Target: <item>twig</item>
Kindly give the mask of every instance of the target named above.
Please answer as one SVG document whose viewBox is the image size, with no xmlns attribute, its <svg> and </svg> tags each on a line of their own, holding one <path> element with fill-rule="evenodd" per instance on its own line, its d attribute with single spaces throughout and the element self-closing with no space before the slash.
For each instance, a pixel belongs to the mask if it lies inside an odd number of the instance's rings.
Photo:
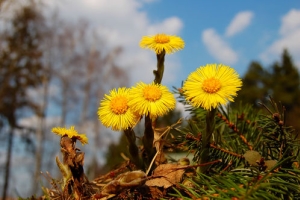
<svg viewBox="0 0 300 200">
<path fill-rule="evenodd" d="M 181 123 L 182 119 L 180 118 L 176 123 L 170 126 L 167 126 L 165 131 L 161 134 L 157 140 L 153 142 L 156 143 L 159 139 L 160 141 L 162 137 L 172 129 L 176 126 Z M 157 150 L 157 151 L 150 163 L 150 164 L 146 172 L 146 174 L 147 176 L 156 158 L 159 154 L 160 152 L 161 154 L 162 144 Z"/>
<path fill-rule="evenodd" d="M 223 148 L 218 147 L 213 144 L 210 144 L 210 147 L 218 150 L 231 155 L 239 158 L 244 158 L 244 156 L 243 155 L 232 152 Z"/>
<path fill-rule="evenodd" d="M 219 112 L 217 116 L 227 124 L 229 128 L 231 128 L 234 132 L 238 134 L 238 135 L 241 139 L 243 142 L 244 143 L 248 146 L 249 150 L 252 150 L 253 148 L 252 146 L 242 134 L 234 123 L 229 121 L 229 120 L 220 113 Z M 250 123 L 248 120 L 245 122 L 249 124 Z"/>
</svg>

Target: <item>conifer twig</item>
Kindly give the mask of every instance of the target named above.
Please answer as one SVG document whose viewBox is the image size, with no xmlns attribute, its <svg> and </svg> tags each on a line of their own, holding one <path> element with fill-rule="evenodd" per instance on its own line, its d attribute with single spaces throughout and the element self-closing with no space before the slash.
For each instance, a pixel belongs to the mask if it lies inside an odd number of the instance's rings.
<svg viewBox="0 0 300 200">
<path fill-rule="evenodd" d="M 210 144 L 210 147 L 218 150 L 231 155 L 235 157 L 242 158 L 244 158 L 244 156 L 240 154 L 238 154 L 234 152 L 232 152 L 223 148 L 215 146 L 214 144 Z"/>
<path fill-rule="evenodd" d="M 224 116 L 220 113 L 218 113 L 218 117 L 225 122 L 228 126 L 230 128 L 236 133 L 237 133 L 239 137 L 240 137 L 243 142 L 244 143 L 248 146 L 249 150 L 252 150 L 253 148 L 252 146 L 247 140 L 242 133 L 240 133 L 239 129 L 237 127 L 234 123 L 230 121 Z M 247 123 L 249 123 L 248 121 Z"/>
</svg>

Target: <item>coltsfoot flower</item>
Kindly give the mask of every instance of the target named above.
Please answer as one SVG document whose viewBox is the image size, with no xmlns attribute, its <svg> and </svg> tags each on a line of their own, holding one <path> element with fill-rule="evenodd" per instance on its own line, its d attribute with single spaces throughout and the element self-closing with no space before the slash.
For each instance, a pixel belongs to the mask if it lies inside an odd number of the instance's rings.
<svg viewBox="0 0 300 200">
<path fill-rule="evenodd" d="M 206 66 L 202 66 L 197 69 L 189 75 L 183 86 L 183 90 L 186 100 L 191 103 L 192 106 L 197 107 L 201 107 L 207 110 L 211 110 L 211 108 L 216 108 L 217 106 L 226 104 L 229 101 L 234 101 L 233 97 L 237 95 L 237 91 L 241 90 L 242 83 L 241 79 L 239 79 L 236 71 L 232 68 L 228 66 L 221 64 L 207 64 Z"/>
<path fill-rule="evenodd" d="M 100 102 L 100 105 L 98 109 L 98 115 L 100 120 L 104 126 L 113 128 L 111 129 L 113 130 L 126 130 L 126 129 L 134 127 L 141 117 L 134 112 L 133 113 L 128 104 L 129 100 L 129 89 L 124 87 L 123 88 L 115 89 L 111 90 L 109 95 L 105 95 L 104 99 Z"/>
<path fill-rule="evenodd" d="M 150 115 L 151 118 L 156 118 L 156 117 L 165 115 L 168 111 L 172 110 L 175 108 L 176 102 L 174 95 L 169 91 L 167 87 L 160 84 L 150 83 L 152 84 L 146 84 L 142 82 L 138 83 L 137 83 L 136 87 L 132 87 L 131 91 L 130 92 L 130 99 L 129 104 L 132 109 L 136 112 L 141 115 Z"/>
<path fill-rule="evenodd" d="M 164 49 L 166 53 L 166 54 L 170 54 L 180 50 L 184 48 L 185 43 L 184 42 L 180 37 L 171 35 L 167 35 L 162 33 L 163 34 L 157 34 L 153 36 L 143 36 L 143 37 L 140 42 L 140 47 L 143 48 L 147 48 L 156 52 L 156 54 L 160 54 Z"/>
<path fill-rule="evenodd" d="M 52 132 L 58 135 L 63 136 L 67 135 L 68 137 L 72 139 L 76 139 L 80 141 L 82 144 L 83 145 L 88 143 L 88 139 L 86 135 L 84 134 L 80 134 L 76 131 L 74 126 L 71 126 L 70 129 L 60 127 L 56 127 L 52 128 Z"/>
</svg>

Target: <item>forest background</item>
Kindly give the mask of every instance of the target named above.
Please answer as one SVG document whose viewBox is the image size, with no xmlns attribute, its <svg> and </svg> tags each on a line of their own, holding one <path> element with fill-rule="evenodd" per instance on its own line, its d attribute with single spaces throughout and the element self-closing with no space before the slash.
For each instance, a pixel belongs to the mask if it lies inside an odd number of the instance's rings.
<svg viewBox="0 0 300 200">
<path fill-rule="evenodd" d="M 94 177 L 118 165 L 122 160 L 120 152 L 126 151 L 126 144 L 119 142 L 121 133 L 112 132 L 101 125 L 97 117 L 96 111 L 104 94 L 115 87 L 132 85 L 136 80 L 151 81 L 156 58 L 138 49 L 138 43 L 142 35 L 153 34 L 163 31 L 169 33 L 187 35 L 184 30 L 189 23 L 184 24 L 180 17 L 171 17 L 156 23 L 148 22 L 146 30 L 134 33 L 129 29 L 119 34 L 103 20 L 99 19 L 102 24 L 96 28 L 94 24 L 83 17 L 73 21 L 65 19 L 67 14 L 66 9 L 59 9 L 42 1 L 10 1 L 0 0 L 0 7 L 0 125 L 0 178 L 0 192 L 3 197 L 28 196 L 41 193 L 41 185 L 48 184 L 40 172 L 48 172 L 55 177 L 59 175 L 54 161 L 59 152 L 59 138 L 55 137 L 50 131 L 53 126 L 66 126 L 75 125 L 80 132 L 87 133 L 90 143 L 81 149 L 86 152 L 85 167 L 88 177 Z M 265 102 L 269 95 L 283 104 L 287 110 L 287 123 L 294 126 L 297 134 L 300 129 L 299 121 L 300 117 L 300 80 L 299 75 L 300 49 L 300 9 L 292 4 L 282 17 L 281 40 L 270 45 L 258 61 L 251 61 L 252 58 L 238 60 L 240 54 L 236 53 L 225 40 L 242 31 L 233 25 L 241 21 L 240 26 L 243 30 L 249 25 L 254 14 L 249 11 L 231 14 L 233 18 L 223 37 L 218 35 L 216 30 L 208 27 L 202 31 L 202 37 L 198 36 L 198 41 L 186 40 L 186 48 L 188 52 L 190 45 L 197 49 L 201 41 L 207 49 L 205 54 L 200 50 L 192 53 L 178 53 L 178 57 L 171 55 L 166 64 L 166 85 L 180 87 L 184 76 L 199 66 L 211 62 L 223 62 L 232 66 L 245 65 L 237 68 L 243 79 L 243 88 L 239 93 L 234 105 L 244 102 L 259 108 L 259 102 Z M 125 5 L 132 4 L 137 13 L 134 17 L 145 17 L 147 5 L 150 13 L 156 2 L 132 1 L 120 1 Z M 184 112 L 184 106 L 179 104 L 177 110 L 160 120 L 161 124 L 169 124 L 181 117 L 187 117 L 188 113 Z M 144 28 L 140 21 L 131 22 L 122 26 Z M 150 76 L 140 77 L 141 70 Z M 129 44 L 137 47 L 133 50 L 127 47 Z M 119 15 L 135 11 L 129 9 Z M 276 49 L 277 55 L 269 56 Z M 190 64 L 181 74 L 181 69 L 185 67 Z M 209 23 L 214 24 L 213 17 Z M 280 21 L 280 19 L 274 19 L 270 21 Z M 163 8 L 157 7 L 157 12 Z"/>
</svg>

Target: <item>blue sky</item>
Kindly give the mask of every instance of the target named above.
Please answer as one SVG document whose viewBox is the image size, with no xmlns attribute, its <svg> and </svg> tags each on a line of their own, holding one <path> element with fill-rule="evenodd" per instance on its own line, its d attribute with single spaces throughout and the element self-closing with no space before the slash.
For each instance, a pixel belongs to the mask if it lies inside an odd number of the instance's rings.
<svg viewBox="0 0 300 200">
<path fill-rule="evenodd" d="M 299 46 L 300 36 L 299 32 L 300 24 L 300 1 L 286 1 L 282 2 L 268 1 L 236 1 L 232 0 L 226 1 L 175 1 L 168 0 L 166 1 L 159 1 L 153 2 L 141 9 L 148 13 L 149 17 L 154 23 L 168 17 L 175 16 L 182 20 L 183 26 L 179 34 L 186 41 L 186 46 L 184 50 L 179 53 L 182 68 L 179 79 L 183 79 L 193 70 L 200 65 L 204 65 L 207 63 L 218 63 L 222 62 L 235 68 L 240 75 L 244 75 L 251 61 L 255 60 L 259 61 L 266 67 L 278 60 L 280 54 L 274 53 L 264 58 L 263 54 L 269 49 L 272 44 L 281 39 L 280 30 L 283 25 L 281 19 L 294 9 L 298 12 L 298 19 L 294 18 L 298 32 L 297 35 L 299 41 L 295 41 Z M 205 44 L 202 37 L 206 30 L 208 34 L 217 36 L 236 54 L 236 59 L 225 59 L 219 58 L 208 50 L 210 44 Z M 230 24 L 239 17 L 244 19 L 240 21 L 240 32 L 230 34 L 227 30 Z M 297 47 L 298 52 L 293 49 L 290 50 L 295 62 L 299 65 L 300 57 L 300 47 Z M 242 28 L 242 21 L 248 21 L 248 23 Z M 244 12 L 244 18 L 242 17 Z"/>
<path fill-rule="evenodd" d="M 58 7 L 62 18 L 75 22 L 80 18 L 84 18 L 90 22 L 91 26 L 98 30 L 99 35 L 104 37 L 109 46 L 122 46 L 124 50 L 123 57 L 118 60 L 119 64 L 130 71 L 131 77 L 131 85 L 138 81 L 150 82 L 153 78 L 152 72 L 156 65 L 156 58 L 154 54 L 147 50 L 140 49 L 138 44 L 143 35 L 153 35 L 157 33 L 164 33 L 177 35 L 183 38 L 186 44 L 185 48 L 181 51 L 166 57 L 166 68 L 163 83 L 170 87 L 173 86 L 180 87 L 181 82 L 193 71 L 198 67 L 210 63 L 222 63 L 235 68 L 240 75 L 244 75 L 251 61 L 255 60 L 261 62 L 264 66 L 268 66 L 279 59 L 284 47 L 288 48 L 296 63 L 300 67 L 300 2 L 295 0 L 287 1 L 237 1 L 232 0 L 224 1 L 194 1 L 190 0 L 182 1 L 160 0 L 120 0 L 116 1 L 104 0 L 71 0 L 60 1 L 56 0 L 49 3 L 50 7 Z"/>
</svg>

